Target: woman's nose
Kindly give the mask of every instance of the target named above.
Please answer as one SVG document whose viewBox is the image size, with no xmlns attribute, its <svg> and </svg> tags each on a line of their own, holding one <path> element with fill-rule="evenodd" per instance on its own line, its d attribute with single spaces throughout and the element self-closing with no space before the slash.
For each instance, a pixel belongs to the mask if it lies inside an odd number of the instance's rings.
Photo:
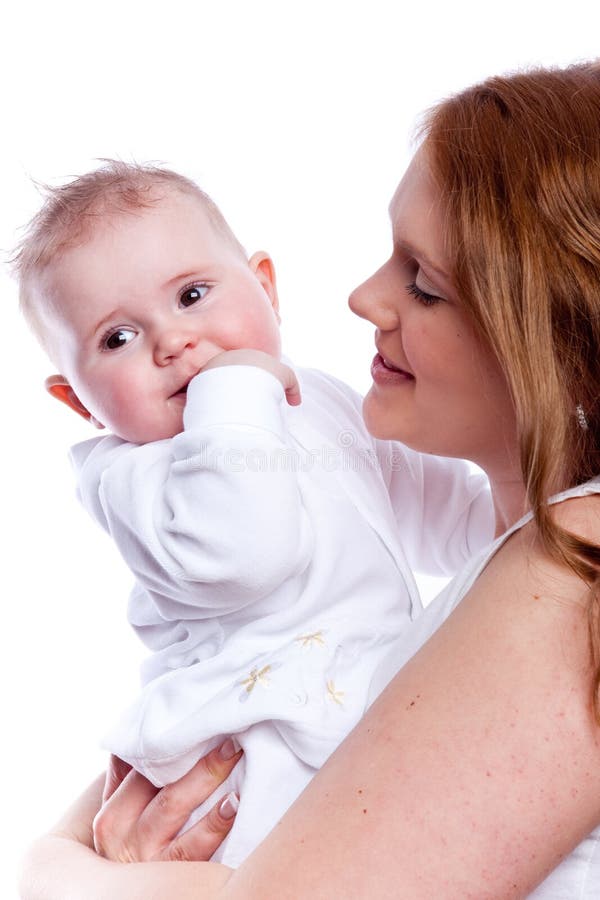
<svg viewBox="0 0 600 900">
<path fill-rule="evenodd" d="M 159 365 L 163 366 L 168 364 L 179 357 L 188 350 L 193 349 L 197 346 L 199 340 L 197 335 L 193 332 L 180 328 L 171 328 L 162 332 L 155 341 L 154 356 L 155 362 Z"/>
<path fill-rule="evenodd" d="M 394 295 L 380 269 L 351 293 L 348 301 L 350 309 L 361 318 L 365 318 L 381 330 L 392 330 L 398 326 L 399 322 L 398 310 Z"/>
<path fill-rule="evenodd" d="M 354 289 L 351 293 L 348 300 L 348 304 L 352 312 L 359 317 L 366 318 L 367 316 L 365 301 L 365 289 L 366 283 L 363 283 Z"/>
</svg>

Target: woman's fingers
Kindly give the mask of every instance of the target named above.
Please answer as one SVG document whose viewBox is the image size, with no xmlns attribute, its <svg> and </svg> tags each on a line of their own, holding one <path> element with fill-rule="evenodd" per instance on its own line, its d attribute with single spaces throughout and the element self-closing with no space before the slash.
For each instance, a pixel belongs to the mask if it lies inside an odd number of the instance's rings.
<svg viewBox="0 0 600 900">
<path fill-rule="evenodd" d="M 105 804 L 108 800 L 117 789 L 130 771 L 132 767 L 115 755 L 111 755 L 106 775 L 102 799 Z"/>
<path fill-rule="evenodd" d="M 94 824 L 94 841 L 97 852 L 110 859 L 124 862 L 145 861 L 183 857 L 176 854 L 189 853 L 202 854 L 188 857 L 198 860 L 207 860 L 230 829 L 233 819 L 231 804 L 223 809 L 215 808 L 194 826 L 195 836 L 182 844 L 178 833 L 196 807 L 209 797 L 228 776 L 242 755 L 230 738 L 219 747 L 215 748 L 178 781 L 159 790 L 133 769 L 129 772 L 97 815 Z"/>
<path fill-rule="evenodd" d="M 242 751 L 237 751 L 233 741 L 230 737 L 220 746 L 198 761 L 194 767 L 179 780 L 161 789 L 151 801 L 140 817 L 139 826 L 149 843 L 157 840 L 161 843 L 174 838 L 186 822 L 191 812 L 212 794 L 227 777 L 241 757 Z"/>
<path fill-rule="evenodd" d="M 174 839 L 164 851 L 161 858 L 168 861 L 197 861 L 210 859 L 231 829 L 235 820 L 235 815 L 239 806 L 239 798 L 236 793 L 232 792 L 220 799 L 205 817 L 201 819 L 189 829 Z"/>
<path fill-rule="evenodd" d="M 139 828 L 140 819 L 149 804 L 160 790 L 135 770 L 131 769 L 97 814 L 93 824 L 94 846 L 97 853 L 110 859 L 122 862 L 142 861 L 138 858 L 138 851 L 134 838 Z M 147 855 L 147 859 L 153 858 Z"/>
</svg>

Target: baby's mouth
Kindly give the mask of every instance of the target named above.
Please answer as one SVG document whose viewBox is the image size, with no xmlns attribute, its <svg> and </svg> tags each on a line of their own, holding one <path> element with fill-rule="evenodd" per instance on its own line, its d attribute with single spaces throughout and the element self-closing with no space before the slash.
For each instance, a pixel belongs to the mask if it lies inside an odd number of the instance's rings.
<svg viewBox="0 0 600 900">
<path fill-rule="evenodd" d="M 185 399 L 187 395 L 188 382 L 187 384 L 182 385 L 179 389 L 172 394 L 169 399 Z"/>
</svg>

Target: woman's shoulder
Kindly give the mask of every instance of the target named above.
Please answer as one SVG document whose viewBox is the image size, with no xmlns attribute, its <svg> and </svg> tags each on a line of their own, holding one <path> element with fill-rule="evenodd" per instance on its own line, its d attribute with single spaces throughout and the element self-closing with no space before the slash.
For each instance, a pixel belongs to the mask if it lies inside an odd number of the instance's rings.
<svg viewBox="0 0 600 900">
<path fill-rule="evenodd" d="M 490 570 L 498 572 L 498 581 L 502 584 L 514 578 L 518 579 L 519 587 L 513 596 L 526 601 L 532 591 L 535 598 L 539 594 L 564 599 L 568 596 L 579 599 L 589 596 L 588 587 L 570 567 L 554 558 L 545 548 L 539 537 L 538 529 L 530 514 L 506 534 L 479 573 L 480 578 Z M 600 545 L 600 477 L 556 495 L 550 501 L 552 520 L 558 527 L 588 543 Z"/>
<path fill-rule="evenodd" d="M 600 475 L 595 478 L 561 492 L 551 497 L 548 502 L 551 509 L 552 521 L 561 528 L 587 542 L 600 544 Z M 528 558 L 536 554 L 548 556 L 537 539 L 537 527 L 533 519 L 533 514 L 529 512 L 498 538 L 490 548 L 486 559 L 482 561 L 478 574 L 491 563 L 498 554 L 504 557 L 514 554 L 517 546 Z M 519 556 L 518 549 L 515 556 Z"/>
<path fill-rule="evenodd" d="M 600 543 L 600 477 L 570 492 L 566 492 L 553 505 L 553 519 L 562 528 L 586 540 L 596 543 Z"/>
</svg>

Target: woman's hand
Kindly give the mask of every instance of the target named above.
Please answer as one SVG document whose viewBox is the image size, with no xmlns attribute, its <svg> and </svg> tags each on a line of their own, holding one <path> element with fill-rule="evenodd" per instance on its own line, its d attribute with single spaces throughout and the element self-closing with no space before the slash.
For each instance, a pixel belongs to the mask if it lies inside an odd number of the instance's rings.
<svg viewBox="0 0 600 900">
<path fill-rule="evenodd" d="M 229 831 L 234 820 L 235 805 L 229 797 L 223 810 L 223 800 L 185 834 L 178 837 L 177 832 L 192 811 L 222 783 L 242 755 L 229 740 L 200 761 L 186 776 L 167 788 L 157 789 L 119 759 L 112 758 L 107 775 L 99 778 L 80 796 L 52 830 L 32 844 L 23 862 L 19 891 L 22 900 L 132 900 L 146 900 L 151 897 L 176 897 L 180 900 L 216 900 L 232 871 L 219 863 L 206 862 Z M 150 860 L 137 866 L 122 865 L 119 861 Z"/>
<path fill-rule="evenodd" d="M 116 862 L 179 861 L 203 861 L 209 859 L 229 832 L 233 824 L 239 801 L 233 792 L 221 798 L 207 814 L 184 833 L 179 833 L 192 811 L 204 801 L 228 776 L 242 755 L 242 751 L 236 751 L 233 741 L 229 738 L 219 747 L 215 748 L 178 781 L 159 789 L 117 757 L 112 757 L 106 777 L 102 805 L 93 822 L 93 843 L 98 854 Z"/>
</svg>

